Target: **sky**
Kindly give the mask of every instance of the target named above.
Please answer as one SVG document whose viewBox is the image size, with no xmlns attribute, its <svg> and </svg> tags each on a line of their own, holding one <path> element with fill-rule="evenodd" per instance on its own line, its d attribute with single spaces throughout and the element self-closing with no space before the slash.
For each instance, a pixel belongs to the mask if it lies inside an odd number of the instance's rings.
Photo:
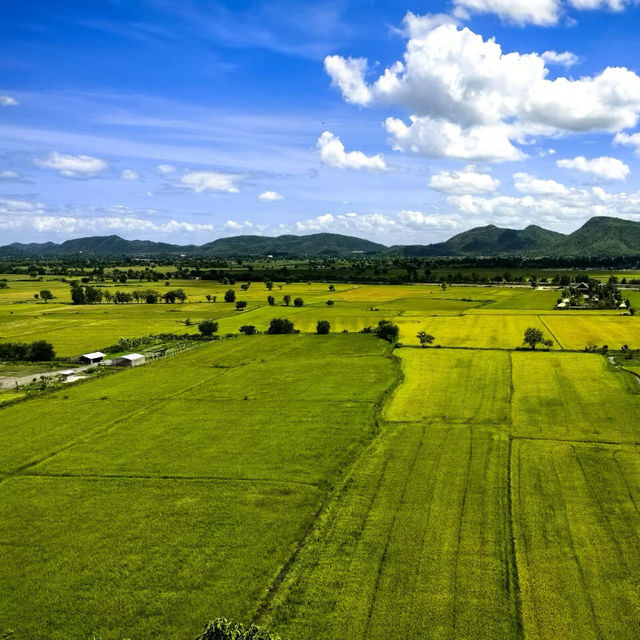
<svg viewBox="0 0 640 640">
<path fill-rule="evenodd" d="M 31 1 L 4 0 L 0 34 L 0 243 L 56 241 L 85 236 L 117 234 L 126 238 L 200 244 L 228 235 L 333 232 L 368 238 L 388 245 L 438 242 L 469 228 L 489 224 L 520 229 L 531 224 L 569 233 L 597 214 L 640 220 L 640 62 L 636 36 L 640 31 L 640 7 L 635 0 L 450 0 L 417 2 L 393 0 L 159 0 Z"/>
</svg>

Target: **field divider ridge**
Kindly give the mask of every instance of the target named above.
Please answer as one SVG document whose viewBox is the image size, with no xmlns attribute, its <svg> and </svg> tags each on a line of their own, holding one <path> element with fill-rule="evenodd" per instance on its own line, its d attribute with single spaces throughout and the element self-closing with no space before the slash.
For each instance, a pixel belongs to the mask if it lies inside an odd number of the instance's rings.
<svg viewBox="0 0 640 640">
<path fill-rule="evenodd" d="M 551 335 L 556 342 L 560 347 L 560 348 L 563 352 L 565 350 L 563 345 L 551 330 L 547 324 L 544 320 L 542 316 L 538 314 L 537 316 L 540 321 Z"/>
</svg>

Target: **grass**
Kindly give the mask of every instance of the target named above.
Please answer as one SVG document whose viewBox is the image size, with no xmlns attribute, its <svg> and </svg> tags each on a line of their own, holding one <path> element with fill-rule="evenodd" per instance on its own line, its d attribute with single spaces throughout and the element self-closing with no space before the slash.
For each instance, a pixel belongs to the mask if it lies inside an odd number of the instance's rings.
<svg viewBox="0 0 640 640">
<path fill-rule="evenodd" d="M 4 548 L 0 572 L 3 595 L 0 630 L 15 629 L 18 637 L 37 637 L 43 629 L 48 639 L 84 640 L 94 633 L 106 640 L 127 637 L 193 638 L 209 617 L 225 616 L 249 622 L 272 580 L 307 531 L 327 492 L 375 433 L 375 405 L 394 378 L 386 344 L 370 336 L 330 336 L 261 336 L 216 342 L 176 357 L 85 383 L 0 410 L 0 541 Z M 346 386 L 341 377 L 347 368 L 353 377 Z"/>
<path fill-rule="evenodd" d="M 608 311 L 554 312 L 557 291 L 473 286 L 338 286 L 333 294 L 324 283 L 275 286 L 273 296 L 304 297 L 304 307 L 267 306 L 265 286 L 255 283 L 238 297 L 249 300 L 248 310 L 238 313 L 231 304 L 201 302 L 207 292 L 219 296 L 227 288 L 211 282 L 187 281 L 189 302 L 183 305 L 74 306 L 25 302 L 34 289 L 57 284 L 10 281 L 11 289 L 0 291 L 0 339 L 51 339 L 64 356 L 106 346 L 122 337 L 169 331 L 197 331 L 181 321 L 217 317 L 222 335 L 250 323 L 264 330 L 273 316 L 289 317 L 304 334 L 224 339 L 136 369 L 122 371 L 0 409 L 0 585 L 0 634 L 13 627 L 17 638 L 44 637 L 59 640 L 146 638 L 192 639 L 209 617 L 226 616 L 244 623 L 259 621 L 289 640 L 403 640 L 412 638 L 529 640 L 635 638 L 640 618 L 640 509 L 640 388 L 637 377 L 598 354 L 579 353 L 587 343 L 638 346 L 638 319 Z M 370 335 L 352 335 L 384 318 L 398 323 L 405 348 L 395 349 Z M 555 342 L 551 352 L 516 351 L 527 327 L 536 327 Z M 419 330 L 429 331 L 443 348 L 416 349 Z M 319 319 L 331 321 L 333 336 L 311 336 Z M 615 356 L 615 362 L 640 373 L 638 362 Z"/>
<path fill-rule="evenodd" d="M 640 586 L 638 579 L 640 564 L 638 553 L 640 518 L 636 505 L 640 497 L 640 460 L 635 446 L 596 446 L 549 442 L 517 441 L 514 445 L 512 480 L 516 545 L 525 637 L 554 640 L 558 638 L 574 639 L 593 638 L 637 639 L 637 625 L 640 618 Z"/>
</svg>

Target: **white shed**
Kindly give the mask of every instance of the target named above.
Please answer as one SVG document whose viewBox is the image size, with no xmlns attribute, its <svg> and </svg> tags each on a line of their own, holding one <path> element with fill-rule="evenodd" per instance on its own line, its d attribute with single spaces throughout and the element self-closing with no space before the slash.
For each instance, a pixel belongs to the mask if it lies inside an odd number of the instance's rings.
<svg viewBox="0 0 640 640">
<path fill-rule="evenodd" d="M 93 352 L 84 354 L 80 357 L 80 361 L 87 364 L 93 364 L 100 363 L 106 356 L 106 354 L 99 352 Z"/>
<path fill-rule="evenodd" d="M 119 357 L 115 360 L 115 364 L 121 366 L 125 366 L 132 367 L 139 366 L 145 364 L 145 356 L 141 354 L 133 353 Z"/>
</svg>

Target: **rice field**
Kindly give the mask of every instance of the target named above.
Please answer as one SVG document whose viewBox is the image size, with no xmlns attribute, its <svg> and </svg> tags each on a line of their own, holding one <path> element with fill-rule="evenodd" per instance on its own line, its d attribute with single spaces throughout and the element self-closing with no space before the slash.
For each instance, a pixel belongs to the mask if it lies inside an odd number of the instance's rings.
<svg viewBox="0 0 640 640">
<path fill-rule="evenodd" d="M 0 341 L 50 339 L 63 356 L 112 345 L 121 336 L 198 331 L 183 320 L 218 319 L 220 335 L 235 334 L 243 323 L 264 330 L 273 316 L 290 317 L 301 335 L 228 337 L 138 368 L 99 377 L 0 408 L 0 637 L 66 640 L 157 638 L 193 639 L 208 620 L 218 616 L 268 626 L 285 640 L 558 639 L 636 640 L 640 626 L 640 457 L 640 389 L 637 359 L 583 352 L 586 343 L 638 346 L 638 319 L 609 312 L 553 312 L 556 292 L 506 287 L 365 286 L 341 285 L 331 294 L 326 283 L 274 286 L 277 306 L 268 306 L 265 286 L 254 283 L 246 293 L 248 308 L 239 313 L 232 304 L 202 302 L 212 283 L 191 280 L 187 304 L 70 306 L 59 299 L 46 304 L 0 298 Z M 383 318 L 398 323 L 402 346 L 396 349 L 371 335 L 354 335 Z M 550 351 L 521 351 L 524 329 L 536 326 L 554 343 Z M 417 331 L 432 333 L 439 348 L 418 348 Z M 317 320 L 330 320 L 332 336 L 314 336 Z M 283 306 L 284 293 L 305 298 L 303 307 Z M 10 294 L 29 296 L 28 283 L 16 283 Z"/>
</svg>

